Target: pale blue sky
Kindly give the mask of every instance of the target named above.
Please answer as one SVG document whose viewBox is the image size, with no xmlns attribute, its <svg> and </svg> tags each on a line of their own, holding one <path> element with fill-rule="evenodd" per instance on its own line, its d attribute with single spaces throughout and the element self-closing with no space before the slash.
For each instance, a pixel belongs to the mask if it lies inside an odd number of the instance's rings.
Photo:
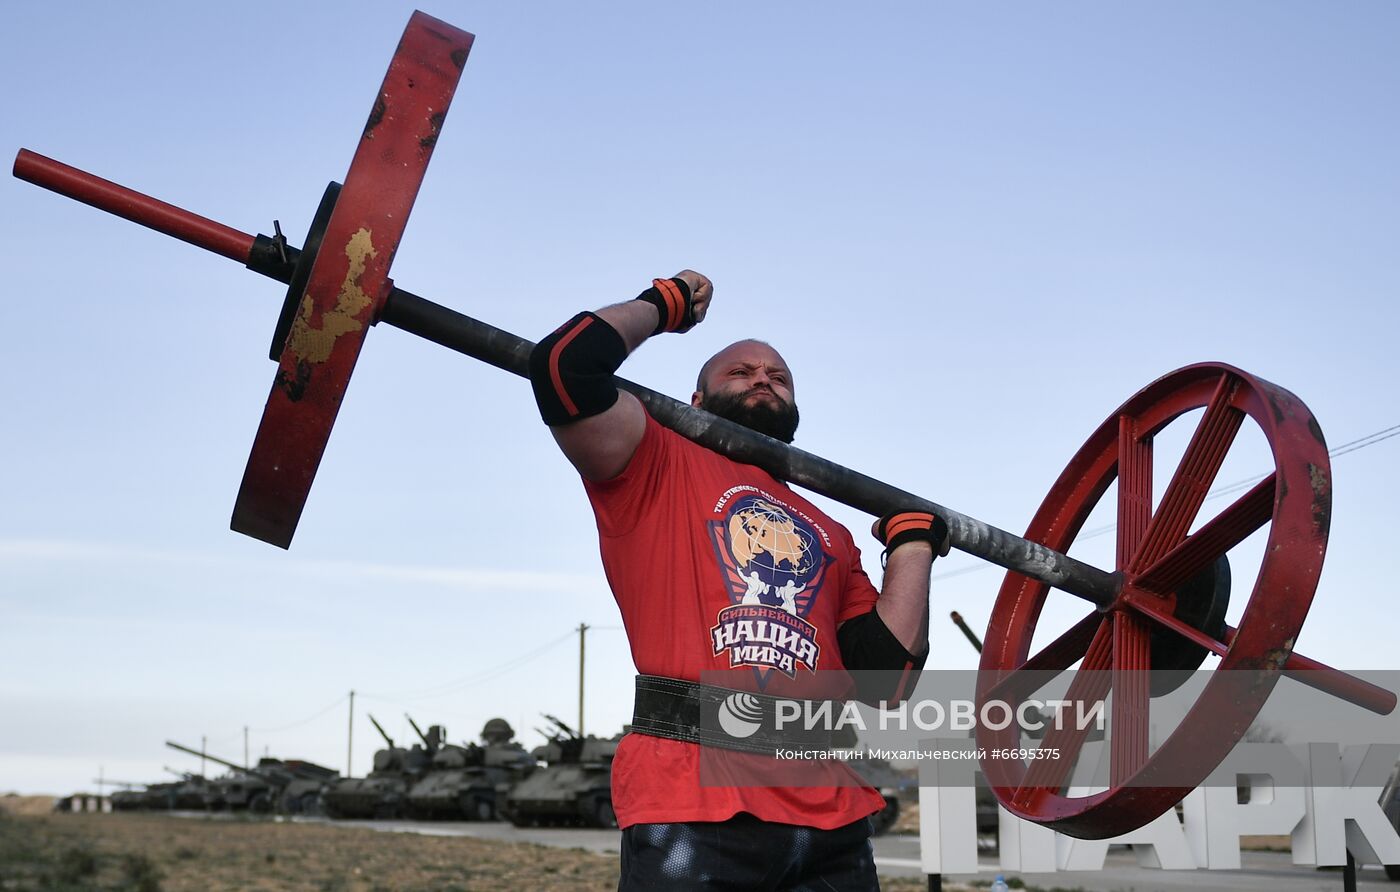
<svg viewBox="0 0 1400 892">
<path fill-rule="evenodd" d="M 648 344 L 623 370 L 630 377 L 684 399 L 705 356 L 743 335 L 770 339 L 793 365 L 804 420 L 797 444 L 1014 532 L 1022 529 L 1071 454 L 1116 406 L 1150 380 L 1192 361 L 1225 360 L 1292 390 L 1311 406 L 1333 446 L 1400 424 L 1397 395 L 1400 10 L 1391 3 L 1197 2 L 1164 4 L 446 3 L 426 10 L 478 36 L 392 274 L 404 287 L 532 339 L 579 310 L 632 296 L 653 276 L 693 266 L 717 283 L 712 317 L 693 333 Z M 228 516 L 274 368 L 264 355 L 283 289 L 230 262 L 8 178 L 0 186 L 0 243 L 9 277 L 0 372 L 7 381 L 0 499 L 0 790 L 71 792 L 97 773 L 142 781 L 191 762 L 160 745 L 167 737 L 240 758 L 244 724 L 259 751 L 344 765 L 345 704 L 291 729 L 358 689 L 355 771 L 367 771 L 374 743 L 366 709 L 402 735 L 404 711 L 470 738 L 491 715 L 505 715 L 532 745 L 539 711 L 575 715 L 577 623 L 617 627 L 582 490 L 539 423 L 524 382 L 384 327 L 372 333 L 292 550 L 286 554 L 227 531 Z M 296 3 L 261 12 L 138 2 L 11 5 L 0 45 L 7 92 L 3 147 L 27 147 L 253 233 L 281 226 L 299 244 L 326 181 L 342 178 L 411 4 Z M 1397 437 L 1336 459 L 1332 546 L 1300 651 L 1347 668 L 1392 668 Z M 945 615 L 957 608 L 980 630 L 1002 575 L 991 568 L 935 580 L 933 666 L 972 667 L 973 655 Z M 611 734 L 629 717 L 632 670 L 620 630 L 590 633 L 588 729 Z M 1246 434 L 1219 481 L 1268 471 L 1269 456 Z M 833 507 L 865 546 L 868 518 Z M 978 566 L 954 555 L 934 575 Z"/>
</svg>

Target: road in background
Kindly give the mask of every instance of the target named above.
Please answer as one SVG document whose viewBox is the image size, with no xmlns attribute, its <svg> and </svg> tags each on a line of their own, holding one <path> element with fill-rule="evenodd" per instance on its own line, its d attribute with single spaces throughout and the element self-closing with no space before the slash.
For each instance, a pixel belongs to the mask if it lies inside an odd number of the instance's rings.
<svg viewBox="0 0 1400 892">
<path fill-rule="evenodd" d="M 1168 871 L 1138 867 L 1132 852 L 1125 847 L 1112 848 L 1103 871 L 1017 874 L 1028 886 L 1092 892 L 1182 892 L 1188 890 L 1240 890 L 1244 892 L 1341 892 L 1341 870 L 1292 865 L 1288 852 L 1242 852 L 1243 869 L 1236 871 Z M 506 822 L 418 822 L 405 820 L 331 821 L 320 818 L 298 818 L 294 820 L 365 827 L 381 831 L 443 836 L 462 836 L 583 849 L 600 853 L 619 853 L 620 832 L 616 830 L 572 828 L 518 828 Z M 888 835 L 875 838 L 876 861 L 881 876 L 906 877 L 921 875 L 918 837 L 910 835 Z M 1378 866 L 1358 871 L 1358 888 L 1400 889 L 1400 884 L 1392 884 Z M 995 860 L 984 860 L 978 875 L 947 875 L 947 880 L 965 883 L 980 880 L 988 885 L 998 872 Z"/>
</svg>

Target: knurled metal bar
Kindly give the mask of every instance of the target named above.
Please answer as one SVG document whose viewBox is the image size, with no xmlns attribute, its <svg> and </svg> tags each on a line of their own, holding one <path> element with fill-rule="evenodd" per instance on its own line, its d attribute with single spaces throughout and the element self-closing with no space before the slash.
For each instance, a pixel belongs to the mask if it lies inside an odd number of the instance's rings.
<svg viewBox="0 0 1400 892">
<path fill-rule="evenodd" d="M 617 385 L 637 396 L 658 422 L 693 441 L 740 462 L 756 465 L 779 478 L 875 516 L 904 508 L 934 512 L 948 523 L 952 547 L 1103 606 L 1109 605 L 1120 589 L 1120 576 L 1082 562 L 951 509 L 620 378 Z M 22 148 L 15 161 L 14 176 L 248 265 L 250 269 L 287 284 L 300 251 L 287 246 L 284 259 L 269 237 L 249 235 Z M 520 376 L 527 375 L 532 342 L 395 287 L 378 320 Z"/>
<path fill-rule="evenodd" d="M 1102 606 L 1111 602 L 1118 591 L 1120 577 L 828 460 L 776 440 L 619 377 L 618 386 L 636 395 L 658 422 L 693 441 L 742 463 L 757 465 L 775 476 L 877 517 L 901 508 L 931 511 L 948 522 L 952 547 L 1038 580 Z M 532 342 L 395 287 L 379 320 L 522 377 L 527 375 Z"/>
</svg>

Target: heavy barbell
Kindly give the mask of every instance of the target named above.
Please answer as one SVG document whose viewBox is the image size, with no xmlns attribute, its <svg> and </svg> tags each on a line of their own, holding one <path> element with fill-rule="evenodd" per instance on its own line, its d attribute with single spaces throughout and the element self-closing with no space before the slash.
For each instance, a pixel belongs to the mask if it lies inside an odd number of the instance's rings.
<svg viewBox="0 0 1400 892">
<path fill-rule="evenodd" d="M 1034 764 L 997 765 L 992 788 L 1012 812 L 1076 836 L 1105 838 L 1154 820 L 1212 770 L 1239 740 L 1284 670 L 1306 684 L 1380 714 L 1394 710 L 1395 694 L 1292 652 L 1317 587 L 1330 520 L 1330 465 L 1322 432 L 1305 404 L 1282 388 L 1224 364 L 1206 363 L 1178 370 L 1149 385 L 1110 415 L 1065 468 L 1023 538 L 624 380 L 617 383 L 640 398 L 657 421 L 702 445 L 872 515 L 918 506 L 948 519 L 952 547 L 1009 569 L 990 620 L 981 657 L 981 697 L 1002 691 L 1032 670 L 1086 669 L 1071 686 L 1073 696 L 1102 701 L 1113 690 L 1111 787 L 1100 794 L 1065 796 L 1066 776 Z M 533 343 L 393 286 L 388 272 L 472 44 L 474 36 L 419 12 L 411 16 L 366 123 L 343 186 L 328 186 L 301 250 L 280 236 L 250 235 L 22 148 L 14 164 L 15 176 L 240 262 L 289 286 L 270 351 L 278 366 L 236 502 L 231 528 L 281 547 L 289 547 L 369 327 L 382 321 L 523 377 Z M 1154 754 L 1148 745 L 1149 669 L 1190 671 L 1212 653 L 1220 657 L 1219 669 L 1248 670 L 1254 680 L 1223 727 L 1202 727 L 1195 710 Z M 1273 451 L 1274 471 L 1212 520 L 1191 531 L 1205 498 L 1245 418 L 1258 425 Z M 1065 555 L 1091 511 L 1116 480 L 1118 545 L 1114 570 L 1103 570 Z M 1224 623 L 1229 587 L 1227 552 L 1267 524 L 1270 530 L 1259 575 L 1236 628 Z M 1175 419 L 1198 408 L 1204 410 L 1178 467 L 1154 510 L 1152 476 L 1153 439 Z M 1034 655 L 1031 640 L 1052 586 L 1089 601 L 1092 612 Z M 1150 780 L 1189 743 L 1197 748 L 1194 782 L 1152 786 Z M 1045 745 L 1079 746 L 1084 740 L 1048 732 Z M 1221 700 L 1209 683 L 1200 701 Z"/>
</svg>

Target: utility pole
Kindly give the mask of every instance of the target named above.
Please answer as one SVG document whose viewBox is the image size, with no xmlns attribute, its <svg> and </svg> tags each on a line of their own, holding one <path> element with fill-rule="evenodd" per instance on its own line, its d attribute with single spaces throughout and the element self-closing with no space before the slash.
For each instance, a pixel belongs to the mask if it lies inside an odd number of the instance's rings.
<svg viewBox="0 0 1400 892">
<path fill-rule="evenodd" d="M 206 776 L 206 761 L 205 759 L 207 747 L 207 735 L 201 735 L 201 747 L 200 751 L 201 759 L 201 777 Z"/>
<path fill-rule="evenodd" d="M 584 679 L 585 657 L 585 633 L 591 627 L 581 622 L 578 628 L 580 638 L 579 655 L 579 700 L 577 729 L 580 737 L 584 736 Z"/>
<path fill-rule="evenodd" d="M 353 689 L 349 692 L 349 712 L 347 742 L 347 759 L 345 776 L 348 778 L 352 776 L 353 730 L 354 701 L 355 693 Z"/>
<path fill-rule="evenodd" d="M 244 759 L 244 766 L 245 770 L 249 768 L 250 764 L 249 759 L 249 729 L 246 725 L 243 727 Z"/>
</svg>

